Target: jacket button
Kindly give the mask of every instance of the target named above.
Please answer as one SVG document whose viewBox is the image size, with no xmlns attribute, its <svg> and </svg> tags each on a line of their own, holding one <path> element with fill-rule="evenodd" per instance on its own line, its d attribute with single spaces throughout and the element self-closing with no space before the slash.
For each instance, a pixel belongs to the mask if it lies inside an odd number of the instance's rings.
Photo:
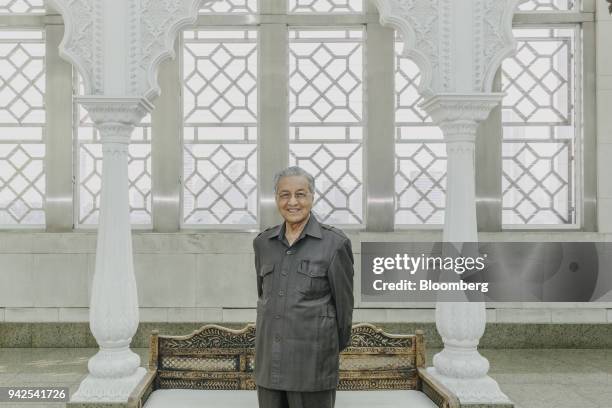
<svg viewBox="0 0 612 408">
<path fill-rule="evenodd" d="M 275 314 L 275 319 L 280 319 L 281 317 L 281 316 L 277 314 L 276 316 Z"/>
<path fill-rule="evenodd" d="M 288 255 L 292 255 L 296 252 L 295 251 L 290 249 L 291 250 L 287 250 L 286 253 Z"/>
<path fill-rule="evenodd" d="M 280 297 L 284 296 L 284 291 L 280 290 L 278 294 L 279 294 Z"/>
<path fill-rule="evenodd" d="M 282 270 L 281 273 L 281 275 L 286 276 L 287 276 L 287 271 L 286 270 Z"/>
<path fill-rule="evenodd" d="M 275 341 L 278 342 L 282 341 L 281 340 L 281 336 L 277 334 L 275 337 Z"/>
</svg>

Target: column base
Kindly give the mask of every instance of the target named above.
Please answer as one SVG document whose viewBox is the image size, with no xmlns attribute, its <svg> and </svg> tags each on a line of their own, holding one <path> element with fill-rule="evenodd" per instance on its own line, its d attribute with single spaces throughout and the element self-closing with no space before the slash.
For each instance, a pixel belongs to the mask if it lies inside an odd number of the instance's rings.
<svg viewBox="0 0 612 408">
<path fill-rule="evenodd" d="M 487 375 L 480 378 L 463 379 L 448 377 L 438 373 L 434 366 L 426 369 L 434 378 L 446 387 L 458 397 L 462 406 L 476 405 L 479 406 L 505 406 L 513 407 L 512 401 L 503 393 L 495 380 Z"/>
<path fill-rule="evenodd" d="M 86 378 L 82 381 L 76 393 L 71 396 L 70 403 L 96 402 L 105 403 L 125 403 L 130 395 L 142 379 L 146 373 L 146 369 L 142 367 L 138 367 L 134 373 L 128 377 L 114 378 L 98 378 L 88 374 Z"/>
</svg>

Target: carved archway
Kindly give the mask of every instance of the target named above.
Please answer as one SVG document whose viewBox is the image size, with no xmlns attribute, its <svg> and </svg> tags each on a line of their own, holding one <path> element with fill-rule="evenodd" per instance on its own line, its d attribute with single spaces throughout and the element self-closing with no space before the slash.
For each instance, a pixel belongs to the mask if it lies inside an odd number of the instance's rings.
<svg viewBox="0 0 612 408">
<path fill-rule="evenodd" d="M 478 93 L 488 93 L 492 91 L 494 77 L 503 60 L 512 55 L 516 47 L 512 31 L 512 20 L 518 4 L 526 0 L 504 0 L 498 1 L 472 0 L 468 3 L 451 0 L 373 0 L 379 11 L 381 25 L 392 27 L 400 33 L 404 44 L 402 55 L 412 59 L 420 69 L 422 77 L 419 87 L 419 93 L 426 99 L 438 94 L 471 92 Z M 473 27 L 469 27 L 473 32 L 470 38 L 474 45 L 472 55 L 465 55 L 461 57 L 473 60 L 473 69 L 462 78 L 457 77 L 456 51 L 462 49 L 460 40 L 456 40 L 458 17 L 456 7 L 469 7 L 473 5 L 473 14 L 472 19 Z M 470 85 L 469 91 L 460 87 L 466 84 Z"/>
<path fill-rule="evenodd" d="M 110 95 L 108 83 L 108 59 L 112 57 L 108 52 L 109 47 L 113 47 L 113 54 L 119 55 L 127 61 L 124 78 L 117 79 L 125 81 L 125 95 L 145 98 L 151 102 L 161 93 L 156 79 L 159 66 L 166 58 L 175 58 L 173 45 L 179 32 L 196 21 L 199 9 L 205 4 L 223 0 L 129 0 L 120 2 L 109 0 L 47 0 L 62 15 L 65 26 L 65 34 L 60 46 L 60 55 L 75 67 L 84 81 L 85 95 Z M 124 6 L 126 20 L 103 18 L 109 16 L 107 8 Z M 115 29 L 125 37 L 124 41 L 107 44 L 112 40 Z M 120 9 L 114 13 L 120 16 Z M 121 87 L 111 87 L 116 90 Z"/>
</svg>

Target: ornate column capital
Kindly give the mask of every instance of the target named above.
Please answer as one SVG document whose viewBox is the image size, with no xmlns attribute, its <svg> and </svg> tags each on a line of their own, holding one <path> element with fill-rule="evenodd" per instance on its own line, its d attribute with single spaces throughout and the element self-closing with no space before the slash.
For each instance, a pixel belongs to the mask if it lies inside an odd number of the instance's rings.
<svg viewBox="0 0 612 408">
<path fill-rule="evenodd" d="M 431 115 L 435 123 L 442 128 L 444 135 L 446 141 L 451 143 L 463 141 L 474 142 L 477 128 L 482 121 L 486 120 L 493 108 L 499 104 L 503 98 L 503 94 L 499 93 L 475 93 L 473 94 L 438 94 L 424 101 L 421 106 L 427 113 Z"/>
<path fill-rule="evenodd" d="M 373 0 L 379 11 L 381 24 L 398 30 L 404 42 L 403 55 L 414 60 L 421 70 L 422 77 L 419 89 L 423 96 L 428 97 L 441 93 L 491 92 L 494 76 L 502 61 L 513 52 L 516 46 L 512 31 L 512 20 L 517 5 L 524 0 Z"/>
<path fill-rule="evenodd" d="M 77 100 L 88 112 L 96 125 L 106 123 L 113 122 L 125 124 L 137 125 L 144 116 L 153 110 L 153 105 L 147 99 L 139 97 L 112 97 L 100 95 L 98 96 L 86 96 L 78 97 Z"/>
<path fill-rule="evenodd" d="M 146 98 L 128 97 L 123 98 L 100 96 L 87 96 L 77 98 L 78 102 L 87 110 L 96 126 L 100 132 L 102 145 L 106 145 L 110 143 L 125 145 L 126 154 L 131 134 L 134 128 L 146 114 L 152 111 L 153 106 Z"/>
<path fill-rule="evenodd" d="M 422 108 L 434 118 L 432 119 L 442 122 L 446 121 L 465 120 L 471 120 L 479 122 L 484 121 L 488 116 L 493 108 L 501 103 L 504 93 L 494 93 L 446 94 L 442 93 L 427 99 L 421 104 Z"/>
<path fill-rule="evenodd" d="M 65 34 L 60 46 L 60 55 L 76 67 L 84 82 L 86 95 L 136 95 L 152 101 L 160 92 L 157 80 L 158 65 L 168 57 L 174 57 L 174 42 L 181 29 L 195 22 L 200 6 L 217 0 L 47 0 L 62 15 L 65 26 Z"/>
</svg>

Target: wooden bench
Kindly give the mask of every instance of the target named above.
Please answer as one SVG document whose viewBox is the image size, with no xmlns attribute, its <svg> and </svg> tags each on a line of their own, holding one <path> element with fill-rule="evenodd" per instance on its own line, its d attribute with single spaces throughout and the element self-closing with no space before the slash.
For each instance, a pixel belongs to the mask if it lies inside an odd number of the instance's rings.
<svg viewBox="0 0 612 408">
<path fill-rule="evenodd" d="M 257 408 L 256 387 L 253 374 L 254 364 L 255 326 L 249 323 L 244 329 L 234 330 L 215 325 L 207 325 L 189 335 L 183 336 L 166 336 L 154 331 L 151 336 L 149 370 L 128 401 L 128 406 L 132 408 L 156 408 L 161 407 L 184 408 L 193 407 L 210 408 Z M 375 408 L 382 407 L 420 407 L 459 408 L 459 401 L 454 395 L 431 377 L 425 369 L 425 348 L 423 332 L 418 330 L 415 335 L 399 335 L 389 334 L 370 324 L 358 324 L 353 326 L 351 344 L 340 356 L 340 377 L 336 399 L 336 408 L 361 407 Z"/>
</svg>

